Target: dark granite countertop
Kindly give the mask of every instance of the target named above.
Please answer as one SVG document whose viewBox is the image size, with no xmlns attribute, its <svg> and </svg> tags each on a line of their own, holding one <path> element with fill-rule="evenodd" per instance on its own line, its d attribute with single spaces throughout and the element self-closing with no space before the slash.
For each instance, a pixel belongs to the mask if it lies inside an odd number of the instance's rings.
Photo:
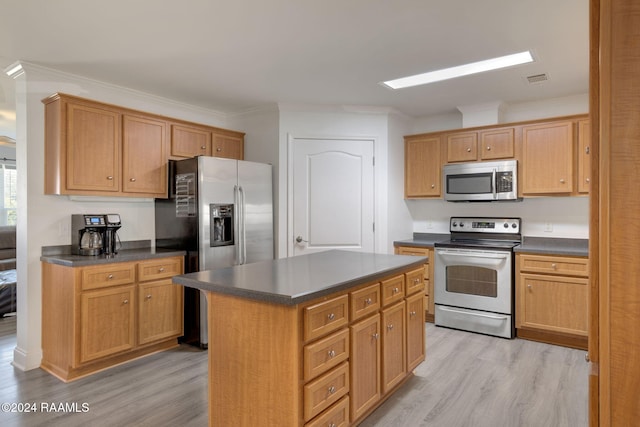
<svg viewBox="0 0 640 427">
<path fill-rule="evenodd" d="M 84 256 L 71 254 L 71 246 L 57 246 L 43 247 L 40 259 L 43 262 L 71 267 L 75 267 L 142 260 L 176 256 L 184 256 L 187 252 L 180 250 L 174 250 L 157 248 L 150 246 L 150 241 L 136 241 L 132 242 L 123 242 L 122 249 L 118 250 L 117 254 L 110 256 L 103 255 L 93 256 Z"/>
<path fill-rule="evenodd" d="M 588 239 L 560 238 L 554 238 L 532 237 L 524 236 L 521 244 L 513 249 L 518 253 L 533 253 L 555 255 L 584 256 L 588 256 Z"/>
<path fill-rule="evenodd" d="M 433 247 L 436 242 L 442 241 L 446 240 L 450 238 L 450 234 L 446 233 L 414 233 L 412 239 L 403 240 L 399 241 L 394 241 L 394 246 L 404 246 L 427 247 Z"/>
<path fill-rule="evenodd" d="M 332 250 L 312 254 L 204 271 L 176 276 L 172 279 L 174 283 L 203 290 L 285 305 L 293 305 L 376 280 L 414 266 L 419 267 L 424 264 L 426 258 L 413 256 L 367 253 L 339 250 Z"/>
</svg>

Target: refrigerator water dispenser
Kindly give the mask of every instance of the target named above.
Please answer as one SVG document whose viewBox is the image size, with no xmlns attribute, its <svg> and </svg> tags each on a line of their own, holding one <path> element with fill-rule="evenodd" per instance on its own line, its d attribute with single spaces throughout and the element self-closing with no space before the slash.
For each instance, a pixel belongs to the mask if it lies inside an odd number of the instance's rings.
<svg viewBox="0 0 640 427">
<path fill-rule="evenodd" d="M 226 246 L 230 246 L 234 245 L 234 220 L 233 216 L 234 206 L 233 204 L 210 204 L 210 247 Z"/>
</svg>

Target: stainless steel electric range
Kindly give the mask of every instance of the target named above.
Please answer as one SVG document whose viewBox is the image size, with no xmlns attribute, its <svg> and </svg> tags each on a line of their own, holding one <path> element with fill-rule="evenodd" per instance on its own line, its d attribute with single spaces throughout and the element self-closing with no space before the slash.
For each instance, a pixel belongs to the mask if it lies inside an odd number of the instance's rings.
<svg viewBox="0 0 640 427">
<path fill-rule="evenodd" d="M 521 220 L 516 218 L 451 217 L 450 222 L 450 240 L 435 243 L 435 280 L 434 285 L 435 301 L 435 325 L 509 338 L 515 337 L 514 314 L 514 272 L 515 260 L 513 248 L 521 242 Z"/>
</svg>

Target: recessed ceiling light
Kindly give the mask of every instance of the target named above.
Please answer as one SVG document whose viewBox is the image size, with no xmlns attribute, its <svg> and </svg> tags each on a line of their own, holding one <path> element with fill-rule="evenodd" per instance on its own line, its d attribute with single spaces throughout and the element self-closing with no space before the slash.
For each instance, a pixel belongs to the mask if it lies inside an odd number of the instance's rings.
<svg viewBox="0 0 640 427">
<path fill-rule="evenodd" d="M 533 62 L 533 58 L 530 51 L 527 51 L 518 53 L 490 59 L 462 65 L 397 79 L 380 83 L 392 89 L 398 89 L 420 85 L 488 71 L 499 69 L 531 62 Z"/>
</svg>

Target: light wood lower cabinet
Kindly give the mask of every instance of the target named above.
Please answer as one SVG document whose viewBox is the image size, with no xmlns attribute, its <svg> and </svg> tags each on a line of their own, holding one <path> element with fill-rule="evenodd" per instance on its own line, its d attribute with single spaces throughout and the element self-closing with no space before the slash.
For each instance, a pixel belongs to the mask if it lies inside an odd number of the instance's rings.
<svg viewBox="0 0 640 427">
<path fill-rule="evenodd" d="M 553 256 L 530 254 L 517 254 L 516 259 L 516 326 L 518 336 L 582 349 L 587 349 L 589 284 L 588 275 L 588 259 L 584 257 Z"/>
<path fill-rule="evenodd" d="M 426 321 L 433 323 L 435 311 L 433 282 L 434 272 L 433 254 L 433 248 L 424 247 L 402 246 L 397 246 L 395 249 L 395 254 L 421 256 L 427 257 L 423 272 L 424 290 L 424 301 L 425 317 Z"/>
<path fill-rule="evenodd" d="M 171 283 L 171 277 L 183 272 L 183 257 L 169 257 L 142 261 L 114 263 L 85 267 L 70 267 L 43 262 L 42 309 L 42 339 L 43 355 L 41 367 L 64 381 L 70 381 L 137 357 L 177 346 L 177 338 L 182 334 L 183 324 L 182 287 Z"/>
<path fill-rule="evenodd" d="M 209 341 L 217 344 L 209 349 L 209 425 L 214 426 L 240 425 L 335 426 L 356 426 L 412 375 L 412 370 L 425 358 L 424 339 L 424 285 L 422 268 L 414 266 L 396 274 L 294 306 L 276 304 L 212 292 L 208 293 L 209 323 L 219 327 L 209 329 Z"/>
</svg>

